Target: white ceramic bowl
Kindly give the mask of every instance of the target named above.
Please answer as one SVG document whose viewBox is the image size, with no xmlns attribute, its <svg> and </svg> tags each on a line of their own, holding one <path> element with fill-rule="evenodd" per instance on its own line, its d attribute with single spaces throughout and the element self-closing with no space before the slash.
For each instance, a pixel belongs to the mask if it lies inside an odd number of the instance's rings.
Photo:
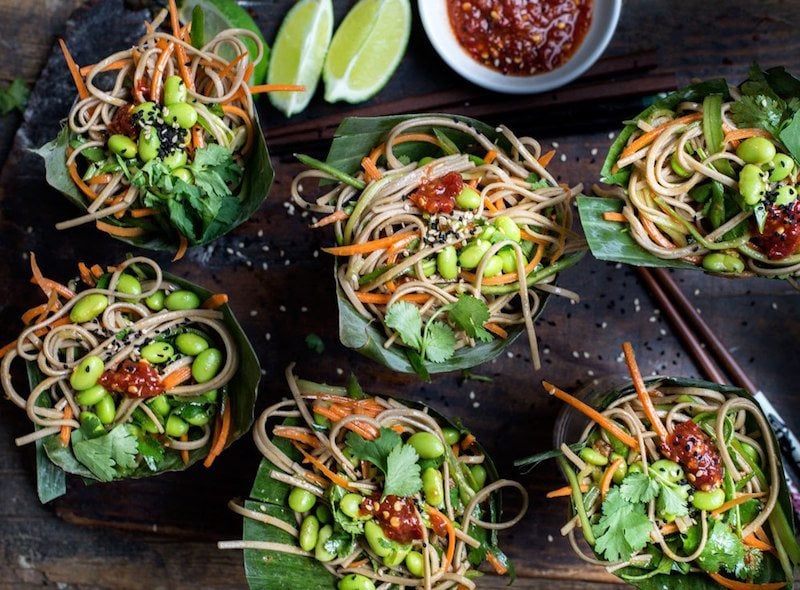
<svg viewBox="0 0 800 590">
<path fill-rule="evenodd" d="M 467 80 L 485 88 L 499 92 L 514 94 L 530 94 L 543 92 L 565 85 L 581 75 L 597 61 L 612 38 L 620 16 L 622 0 L 593 0 L 593 10 L 592 21 L 582 43 L 568 61 L 552 71 L 536 75 L 528 76 L 504 75 L 475 61 L 460 45 L 451 26 L 447 8 L 447 0 L 418 0 L 418 8 L 425 31 L 430 41 L 438 53 L 449 66 Z"/>
</svg>

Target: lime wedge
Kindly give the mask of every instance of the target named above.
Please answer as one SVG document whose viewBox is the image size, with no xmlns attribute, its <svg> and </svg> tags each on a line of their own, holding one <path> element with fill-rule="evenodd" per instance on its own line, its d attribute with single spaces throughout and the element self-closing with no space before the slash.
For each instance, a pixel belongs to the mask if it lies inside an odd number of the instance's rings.
<svg viewBox="0 0 800 590">
<path fill-rule="evenodd" d="M 412 17 L 409 0 L 360 0 L 349 12 L 333 37 L 323 69 L 323 75 L 326 89 L 325 98 L 329 103 L 342 100 L 352 103 L 363 102 L 378 92 L 390 78 L 404 55 L 410 33 Z"/>
<path fill-rule="evenodd" d="M 275 38 L 267 76 L 268 84 L 289 84 L 305 86 L 306 90 L 302 92 L 274 92 L 269 94 L 269 98 L 273 105 L 288 117 L 303 110 L 308 104 L 313 96 L 320 77 L 324 61 L 333 32 L 333 6 L 331 0 L 300 0 L 287 14 Z"/>
<path fill-rule="evenodd" d="M 214 38 L 221 31 L 232 28 L 240 28 L 248 30 L 258 35 L 264 47 L 264 54 L 260 62 L 254 66 L 253 74 L 250 80 L 251 85 L 262 84 L 265 78 L 268 65 L 269 48 L 258 26 L 249 14 L 233 0 L 183 0 L 180 9 L 180 20 L 184 23 L 191 21 L 194 8 L 198 5 L 203 11 L 203 40 L 207 42 Z M 248 48 L 253 62 L 257 56 L 257 46 L 250 38 L 243 38 L 243 41 Z M 232 49 L 230 55 L 224 54 L 227 48 L 223 48 L 220 53 L 229 60 L 235 56 Z"/>
</svg>

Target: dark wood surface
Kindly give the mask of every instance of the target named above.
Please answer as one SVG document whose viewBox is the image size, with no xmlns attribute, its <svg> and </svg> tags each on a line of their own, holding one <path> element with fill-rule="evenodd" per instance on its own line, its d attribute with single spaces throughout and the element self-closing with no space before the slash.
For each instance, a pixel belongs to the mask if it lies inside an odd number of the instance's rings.
<svg viewBox="0 0 800 590">
<path fill-rule="evenodd" d="M 475 370 L 495 378 L 491 383 L 464 381 L 460 374 L 436 376 L 431 384 L 420 384 L 413 377 L 393 374 L 342 348 L 337 341 L 331 260 L 313 254 L 331 241 L 328 234 L 306 230 L 308 220 L 286 208 L 289 182 L 300 169 L 291 156 L 292 144 L 283 141 L 272 151 L 277 180 L 268 202 L 250 221 L 212 247 L 195 249 L 170 270 L 215 289 L 226 290 L 258 352 L 265 371 L 257 411 L 286 394 L 282 371 L 290 361 L 297 361 L 300 376 L 336 382 L 354 370 L 368 389 L 423 400 L 443 412 L 462 418 L 492 452 L 504 476 L 518 477 L 531 492 L 531 510 L 519 526 L 502 538 L 518 568 L 517 588 L 602 588 L 614 580 L 600 568 L 585 567 L 558 535 L 567 503 L 544 500 L 544 491 L 562 484 L 553 464 L 524 475 L 514 472 L 513 459 L 549 448 L 558 407 L 538 385 L 544 378 L 572 390 L 603 376 L 621 373 L 620 344 L 625 338 L 634 342 L 645 374 L 699 375 L 631 269 L 587 259 L 562 275 L 559 283 L 582 294 L 580 305 L 553 298 L 537 326 L 545 366 L 534 375 L 522 340 L 500 358 Z M 5 401 L 0 412 L 0 473 L 4 501 L 0 507 L 0 588 L 146 588 L 229 589 L 246 587 L 239 552 L 217 551 L 214 540 L 240 537 L 241 520 L 226 510 L 227 499 L 247 494 L 259 457 L 249 436 L 240 440 L 208 470 L 197 465 L 186 472 L 137 481 L 87 487 L 70 479 L 68 495 L 44 507 L 36 497 L 32 447 L 16 448 L 12 440 L 31 429 L 24 413 Z M 114 263 L 129 249 L 87 228 L 56 233 L 53 224 L 75 212 L 44 183 L 42 164 L 24 150 L 40 145 L 54 133 L 67 108 L 58 93 L 67 82 L 62 60 L 50 53 L 53 35 L 65 35 L 81 64 L 117 49 L 123 41 L 101 26 L 86 40 L 86 24 L 102 20 L 103 9 L 138 23 L 138 16 L 121 12 L 119 2 L 96 2 L 65 24 L 64 17 L 82 2 L 0 0 L 0 80 L 21 76 L 32 82 L 45 67 L 12 148 L 8 131 L 20 118 L 0 123 L 0 152 L 5 158 L 0 187 L 0 343 L 16 337 L 20 313 L 40 296 L 28 282 L 27 252 L 35 250 L 46 273 L 67 279 L 78 260 Z M 654 75 L 673 75 L 676 84 L 719 75 L 740 79 L 754 59 L 766 66 L 785 64 L 800 73 L 800 15 L 790 2 L 708 2 L 628 0 L 607 57 L 654 50 L 655 70 L 641 73 L 643 90 Z M 793 429 L 800 430 L 795 393 L 800 335 L 800 298 L 788 285 L 777 281 L 712 279 L 694 271 L 674 275 L 731 352 L 770 397 Z M 616 105 L 587 102 L 561 109 L 545 105 L 546 98 L 531 99 L 536 108 L 514 117 L 514 130 L 554 144 L 561 155 L 552 165 L 564 182 L 592 184 L 618 121 L 639 111 L 639 98 Z M 368 106 L 384 105 L 447 88 L 474 90 L 450 72 L 434 53 L 416 20 L 409 52 L 396 77 Z M 251 0 L 248 4 L 270 41 L 290 1 Z M 326 104 L 317 96 L 307 113 L 290 123 L 345 115 L 354 107 Z M 288 122 L 264 103 L 261 108 L 267 139 Z M 302 340 L 313 331 L 327 344 L 324 357 L 308 351 Z M 313 155 L 324 156 L 326 143 L 309 141 L 302 148 Z M 503 588 L 506 581 L 490 576 L 478 582 L 481 588 Z M 353 2 L 336 1 L 338 14 Z"/>
</svg>

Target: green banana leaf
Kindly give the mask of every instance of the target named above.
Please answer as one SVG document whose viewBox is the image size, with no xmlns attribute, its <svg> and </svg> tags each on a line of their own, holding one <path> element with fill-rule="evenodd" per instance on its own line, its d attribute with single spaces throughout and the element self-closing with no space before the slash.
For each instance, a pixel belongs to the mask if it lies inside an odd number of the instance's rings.
<svg viewBox="0 0 800 590">
<path fill-rule="evenodd" d="M 190 241 L 189 246 L 202 245 L 213 241 L 227 233 L 251 217 L 268 196 L 273 180 L 274 174 L 264 136 L 261 131 L 257 113 L 254 120 L 254 129 L 258 130 L 252 148 L 243 165 L 244 170 L 241 184 L 236 195 L 239 202 L 238 210 L 233 220 L 229 222 L 216 221 L 210 226 L 206 236 L 200 241 Z M 32 151 L 43 158 L 45 165 L 47 182 L 61 193 L 72 203 L 85 211 L 87 204 L 86 199 L 71 180 L 66 164 L 68 143 L 73 137 L 68 127 L 64 126 L 56 138 L 38 149 Z M 147 218 L 118 220 L 112 217 L 103 221 L 123 227 L 140 227 L 149 231 L 141 237 L 112 237 L 129 244 L 146 249 L 165 251 L 175 251 L 179 245 L 179 235 L 176 229 L 169 224 L 169 219 L 163 222 L 166 226 Z"/>
<path fill-rule="evenodd" d="M 629 584 L 641 590 L 660 590 L 664 588 L 681 588 L 681 590 L 717 590 L 720 586 L 708 576 L 702 573 L 681 574 L 672 572 L 668 574 L 659 574 L 643 580 L 624 580 Z M 743 397 L 754 401 L 751 395 L 741 388 L 693 379 L 676 377 L 650 377 L 643 379 L 649 388 L 662 386 L 671 387 L 694 387 L 705 388 L 725 394 Z M 793 510 L 786 481 L 781 477 L 779 499 L 776 509 L 781 511 L 786 518 L 793 540 L 797 534 L 794 523 Z M 785 581 L 785 576 L 779 564 L 772 555 L 764 553 L 765 567 L 756 582 L 761 583 Z M 630 384 L 614 390 L 602 396 L 601 400 L 595 407 L 602 410 L 621 397 L 635 393 L 634 385 Z M 650 570 L 628 567 L 614 573 L 619 577 L 645 574 Z M 770 430 L 771 441 L 780 461 L 780 453 L 778 443 L 772 430 Z M 574 511 L 570 503 L 570 517 L 574 516 Z M 599 555 L 595 554 L 598 559 L 604 559 Z M 779 472 L 783 474 L 782 465 Z M 680 582 L 675 581 L 679 578 Z"/>
<path fill-rule="evenodd" d="M 223 314 L 223 321 L 231 333 L 240 356 L 239 369 L 226 387 L 231 411 L 231 427 L 226 444 L 226 448 L 250 430 L 254 417 L 254 408 L 261 376 L 261 369 L 257 356 L 239 323 L 234 316 L 228 304 L 220 308 Z M 66 493 L 64 473 L 71 473 L 96 482 L 97 477 L 75 458 L 71 446 L 63 447 L 57 434 L 41 440 L 37 447 L 37 484 L 40 500 L 45 503 Z M 166 452 L 158 470 L 153 472 L 143 462 L 135 468 L 124 478 L 137 479 L 171 471 L 181 471 L 204 458 L 207 454 L 210 446 L 210 441 L 206 446 L 189 452 L 189 465 L 184 465 L 178 452 Z M 202 300 L 209 298 L 213 293 L 191 282 L 165 272 L 163 279 L 198 294 Z M 32 390 L 44 378 L 35 363 L 29 362 L 27 366 L 29 384 Z M 42 404 L 50 404 L 46 395 L 38 397 Z M 150 276 L 150 269 L 144 266 L 143 271 Z"/>
<path fill-rule="evenodd" d="M 384 347 L 386 336 L 379 322 L 363 317 L 349 301 L 339 286 L 334 265 L 334 280 L 336 284 L 340 340 L 342 344 L 395 371 L 408 373 L 415 372 L 423 379 L 429 380 L 429 374 L 465 369 L 495 358 L 514 342 L 524 330 L 522 326 L 515 326 L 508 330 L 508 337 L 460 349 L 445 363 L 435 363 L 420 359 L 415 355 L 410 358 L 405 347 L 395 346 L 388 349 Z M 434 116 L 445 117 L 468 124 L 491 140 L 505 148 L 509 147 L 502 135 L 494 128 L 474 119 L 457 115 L 421 114 L 368 118 L 354 117 L 345 119 L 338 128 L 326 159 L 326 164 L 352 175 L 359 169 L 361 160 L 377 145 L 381 144 L 396 125 L 409 119 Z M 413 161 L 423 157 L 440 155 L 441 151 L 437 146 L 419 142 L 407 142 L 396 147 L 394 153 L 400 158 L 406 157 Z M 446 128 L 435 128 L 466 154 L 472 146 L 472 138 L 457 130 Z M 562 270 L 574 264 L 582 257 L 583 253 L 577 253 L 563 258 L 558 270 Z M 543 291 L 540 295 L 541 302 L 534 319 L 542 313 L 550 295 Z M 422 132 L 434 133 L 434 129 L 430 127 L 414 128 Z"/>
<path fill-rule="evenodd" d="M 273 551 L 245 550 L 243 556 L 246 576 L 250 590 L 271 590 L 296 586 L 298 580 L 302 580 L 303 590 L 335 590 L 338 579 L 334 576 L 318 561 L 312 557 L 295 556 Z M 293 512 L 287 507 L 290 485 L 271 479 L 270 472 L 277 468 L 268 460 L 262 457 L 250 494 L 250 499 L 244 504 L 249 509 L 275 516 L 293 524 Z M 293 538 L 279 529 L 244 517 L 243 536 L 244 541 L 276 542 L 295 544 Z M 446 418 L 431 408 L 417 402 L 394 398 L 399 402 L 411 408 L 428 411 L 441 425 L 463 430 L 461 425 Z M 485 449 L 475 442 L 486 458 L 483 465 L 487 468 L 487 482 L 500 479 L 495 466 Z M 292 458 L 298 460 L 302 457 L 284 438 L 272 441 Z M 496 523 L 501 513 L 501 502 L 499 494 L 495 494 L 490 501 L 491 520 Z M 492 544 L 497 544 L 495 531 L 492 536 Z"/>
</svg>

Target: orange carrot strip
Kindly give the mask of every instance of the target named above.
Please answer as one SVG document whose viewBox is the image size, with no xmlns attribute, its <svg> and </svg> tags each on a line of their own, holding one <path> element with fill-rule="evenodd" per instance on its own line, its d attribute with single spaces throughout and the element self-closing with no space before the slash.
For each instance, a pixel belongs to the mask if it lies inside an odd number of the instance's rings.
<svg viewBox="0 0 800 590">
<path fill-rule="evenodd" d="M 191 378 L 192 374 L 191 366 L 187 365 L 179 368 L 167 375 L 162 380 L 162 385 L 166 391 L 168 391 Z"/>
<path fill-rule="evenodd" d="M 47 312 L 49 307 L 47 303 L 38 305 L 27 310 L 21 317 L 22 322 L 26 325 L 29 325 L 33 320 L 35 318 Z"/>
<path fill-rule="evenodd" d="M 242 153 L 247 154 L 254 140 L 254 129 L 253 124 L 248 114 L 241 108 L 231 105 L 224 105 L 222 108 L 225 113 L 230 113 L 242 119 L 246 128 L 247 134 L 247 138 L 245 144 L 242 149 Z"/>
<path fill-rule="evenodd" d="M 229 299 L 228 295 L 223 293 L 218 293 L 212 295 L 202 303 L 201 308 L 215 310 L 219 308 L 228 303 Z"/>
<path fill-rule="evenodd" d="M 729 590 L 779 590 L 785 588 L 788 584 L 785 582 L 777 582 L 760 584 L 743 582 L 729 579 L 717 573 L 707 573 L 711 578 L 721 586 Z"/>
<path fill-rule="evenodd" d="M 18 340 L 15 340 L 0 348 L 0 358 L 2 358 L 12 350 L 16 348 Z"/>
<path fill-rule="evenodd" d="M 703 113 L 698 112 L 686 115 L 665 123 L 649 131 L 642 134 L 626 147 L 619 156 L 619 160 L 626 158 L 636 152 L 650 144 L 665 131 L 671 127 L 697 121 L 703 119 Z"/>
<path fill-rule="evenodd" d="M 484 197 L 483 201 L 485 208 L 489 210 L 489 212 L 493 213 L 497 213 L 499 211 L 497 207 L 495 205 L 488 197 Z"/>
<path fill-rule="evenodd" d="M 137 227 L 122 227 L 114 225 L 98 220 L 97 219 L 96 224 L 97 229 L 114 236 L 123 237 L 138 237 L 143 235 L 147 232 L 143 228 Z"/>
<path fill-rule="evenodd" d="M 96 279 L 101 277 L 104 273 L 102 269 L 98 264 L 93 264 L 90 270 L 92 274 Z"/>
<path fill-rule="evenodd" d="M 460 443 L 461 450 L 466 450 L 470 448 L 475 442 L 476 438 L 473 434 L 469 433 L 464 438 Z"/>
<path fill-rule="evenodd" d="M 303 85 L 279 84 L 263 84 L 250 87 L 250 93 L 254 95 L 257 94 L 273 92 L 303 92 L 307 88 Z"/>
<path fill-rule="evenodd" d="M 437 138 L 433 135 L 422 133 L 409 133 L 397 137 L 392 145 L 398 145 L 402 143 L 414 141 L 428 143 L 436 146 L 441 147 Z M 373 148 L 368 157 L 374 162 L 377 162 L 379 157 L 384 154 L 386 147 L 385 143 Z"/>
<path fill-rule="evenodd" d="M 750 499 L 759 498 L 763 497 L 766 493 L 761 492 L 757 493 L 744 493 L 724 503 L 718 508 L 710 512 L 710 516 L 714 517 L 718 517 L 729 510 L 741 504 Z"/>
<path fill-rule="evenodd" d="M 188 240 L 182 233 L 179 237 L 179 246 L 174 257 L 173 257 L 172 261 L 175 262 L 183 258 L 187 250 L 188 244 Z"/>
<path fill-rule="evenodd" d="M 521 234 L 521 240 L 529 241 L 540 244 L 545 245 L 549 242 L 542 238 L 536 236 L 522 229 Z"/>
<path fill-rule="evenodd" d="M 608 221 L 626 223 L 628 222 L 627 218 L 621 213 L 608 211 L 603 213 L 603 220 Z"/>
<path fill-rule="evenodd" d="M 650 219 L 646 217 L 641 217 L 640 220 L 647 233 L 654 242 L 663 248 L 674 249 L 675 245 L 667 238 L 664 235 Z"/>
<path fill-rule="evenodd" d="M 496 159 L 497 155 L 498 155 L 496 150 L 492 149 L 488 151 L 483 159 L 485 164 L 490 164 Z"/>
<path fill-rule="evenodd" d="M 538 161 L 541 166 L 545 167 L 551 162 L 557 151 L 553 149 L 539 157 Z"/>
<path fill-rule="evenodd" d="M 392 296 L 390 293 L 376 293 L 355 291 L 356 298 L 363 303 L 370 303 L 379 305 L 388 303 Z M 425 293 L 412 293 L 399 298 L 402 300 L 417 303 L 424 303 L 428 301 L 431 296 Z"/>
<path fill-rule="evenodd" d="M 44 277 L 41 272 L 36 261 L 35 254 L 31 253 L 30 259 L 32 272 L 33 276 L 31 280 L 31 283 L 38 285 L 45 294 L 49 295 L 53 290 L 66 298 L 70 299 L 74 297 L 75 293 L 67 287 L 58 282 Z"/>
<path fill-rule="evenodd" d="M 551 491 L 546 494 L 546 498 L 552 498 L 567 497 L 571 495 L 572 491 L 572 487 L 568 485 Z M 588 484 L 580 484 L 580 491 L 585 494 L 589 488 Z"/>
<path fill-rule="evenodd" d="M 665 525 L 659 529 L 659 531 L 663 537 L 664 536 L 680 531 L 679 530 L 676 524 L 673 522 Z"/>
<path fill-rule="evenodd" d="M 99 174 L 89 179 L 87 182 L 88 185 L 101 184 L 105 184 L 111 181 L 113 177 L 111 174 Z"/>
<path fill-rule="evenodd" d="M 618 458 L 607 468 L 601 480 L 601 484 L 600 488 L 602 500 L 603 498 L 604 500 L 610 488 L 612 480 L 613 475 L 624 461 L 624 458 Z"/>
<path fill-rule="evenodd" d="M 643 407 L 644 412 L 649 421 L 661 440 L 664 441 L 668 434 L 666 429 L 657 414 L 651 398 L 646 388 L 639 369 L 636 363 L 634 350 L 630 342 L 623 342 L 623 351 L 630 374 L 639 399 Z"/>
<path fill-rule="evenodd" d="M 96 283 L 89 267 L 83 262 L 78 263 L 79 274 L 81 279 L 84 283 L 90 287 L 93 287 Z M 23 315 L 23 322 L 25 321 Z"/>
<path fill-rule="evenodd" d="M 129 212 L 133 218 L 140 218 L 152 216 L 156 214 L 156 210 L 152 208 L 140 208 L 134 209 L 129 210 Z"/>
<path fill-rule="evenodd" d="M 508 332 L 503 328 L 499 325 L 494 323 L 485 323 L 484 328 L 489 331 L 503 339 L 508 339 Z"/>
<path fill-rule="evenodd" d="M 614 422 L 593 408 L 564 391 L 546 381 L 542 381 L 543 386 L 548 393 L 565 402 L 588 417 L 593 421 L 612 434 L 622 442 L 631 448 L 635 449 L 639 448 L 638 441 L 633 437 L 623 430 Z"/>
<path fill-rule="evenodd" d="M 723 143 L 730 143 L 752 137 L 762 137 L 772 139 L 773 135 L 764 129 L 756 128 L 746 128 L 742 129 L 733 130 L 725 134 L 723 139 Z"/>
<path fill-rule="evenodd" d="M 245 52 L 240 54 L 228 63 L 225 67 L 220 70 L 219 75 L 220 78 L 224 78 L 228 76 L 240 61 L 246 57 L 249 56 L 249 52 Z M 213 62 L 209 64 L 213 67 Z"/>
<path fill-rule="evenodd" d="M 349 568 L 357 568 L 368 564 L 370 560 L 366 559 L 365 559 L 353 562 L 349 565 Z"/>
<path fill-rule="evenodd" d="M 447 529 L 448 539 L 448 548 L 442 566 L 443 571 L 447 571 L 452 563 L 453 557 L 454 557 L 456 536 L 454 527 L 451 521 L 443 514 L 438 509 L 426 504 L 425 509 L 430 515 L 435 517 L 442 521 Z"/>
<path fill-rule="evenodd" d="M 84 99 L 89 96 L 89 92 L 81 75 L 80 70 L 68 49 L 66 44 L 63 39 L 59 38 L 59 43 L 67 65 L 77 89 L 80 99 Z"/>
<path fill-rule="evenodd" d="M 750 535 L 742 539 L 743 544 L 752 547 L 759 549 L 763 551 L 773 551 L 776 549 L 770 544 L 765 542 L 758 539 L 755 535 L 751 533 Z"/>
<path fill-rule="evenodd" d="M 410 234 L 405 232 L 365 242 L 343 246 L 323 248 L 321 249 L 327 253 L 339 256 L 348 256 L 373 252 L 382 249 L 387 248 L 398 241 L 407 239 Z M 418 236 L 418 232 L 413 232 L 414 236 Z"/>
<path fill-rule="evenodd" d="M 204 461 L 204 467 L 210 467 L 216 458 L 223 451 L 227 441 L 231 423 L 231 411 L 229 407 L 230 400 L 226 394 L 223 398 L 221 409 L 221 413 L 218 419 L 219 427 L 215 433 L 215 439 L 209 452 Z"/>
<path fill-rule="evenodd" d="M 338 210 L 323 218 L 317 222 L 310 225 L 310 227 L 315 229 L 317 228 L 326 226 L 336 222 L 345 220 L 349 217 L 348 213 L 342 210 Z"/>
<path fill-rule="evenodd" d="M 181 459 L 184 465 L 188 465 L 190 458 L 189 450 L 183 448 L 180 452 Z M 183 442 L 188 442 L 188 435 L 186 433 L 180 436 L 180 440 Z"/>
<path fill-rule="evenodd" d="M 173 35 L 180 38 L 180 32 L 181 30 L 179 22 L 179 15 L 177 7 L 175 0 L 169 0 L 168 3 L 169 17 Z"/>
<path fill-rule="evenodd" d="M 100 71 L 105 72 L 123 69 L 130 62 L 126 59 L 120 59 L 104 66 Z M 97 64 L 93 64 L 91 65 L 84 66 L 79 69 L 81 76 L 87 76 L 91 71 Z"/>
<path fill-rule="evenodd" d="M 72 180 L 78 187 L 90 200 L 94 200 L 97 198 L 97 194 L 83 181 L 79 174 L 77 170 L 77 164 L 73 162 L 68 165 L 68 171 L 70 176 Z"/>
<path fill-rule="evenodd" d="M 72 428 L 68 425 L 62 425 L 60 432 L 60 438 L 61 446 L 65 448 L 69 445 L 70 439 L 70 435 Z M 73 411 L 71 406 L 67 404 L 64 410 L 63 415 L 63 420 L 69 420 L 73 418 Z"/>
<path fill-rule="evenodd" d="M 273 430 L 273 435 L 295 441 L 305 444 L 314 448 L 319 448 L 320 444 L 321 444 L 318 438 L 312 434 L 301 429 L 287 426 L 276 426 Z"/>
<path fill-rule="evenodd" d="M 157 59 L 151 80 L 150 95 L 150 100 L 157 103 L 160 101 L 161 90 L 163 82 L 163 76 L 167 61 L 169 60 L 175 48 L 175 43 L 171 42 L 162 51 Z"/>
<path fill-rule="evenodd" d="M 486 558 L 494 569 L 497 575 L 503 576 L 508 572 L 508 568 L 498 560 L 494 554 L 491 549 L 486 553 Z"/>
<path fill-rule="evenodd" d="M 334 483 L 346 489 L 351 490 L 350 482 L 341 476 L 331 470 L 318 459 L 308 453 L 297 444 L 293 444 L 301 453 L 304 457 L 305 461 L 310 463 L 320 471 Z"/>
<path fill-rule="evenodd" d="M 361 161 L 361 165 L 365 172 L 365 175 L 368 181 L 373 181 L 378 180 L 382 178 L 382 174 L 375 164 L 375 162 L 367 157 L 363 157 Z"/>
<path fill-rule="evenodd" d="M 191 131 L 192 141 L 192 147 L 195 149 L 201 148 L 205 146 L 205 143 L 203 137 L 203 129 L 198 125 L 193 126 Z"/>
</svg>

